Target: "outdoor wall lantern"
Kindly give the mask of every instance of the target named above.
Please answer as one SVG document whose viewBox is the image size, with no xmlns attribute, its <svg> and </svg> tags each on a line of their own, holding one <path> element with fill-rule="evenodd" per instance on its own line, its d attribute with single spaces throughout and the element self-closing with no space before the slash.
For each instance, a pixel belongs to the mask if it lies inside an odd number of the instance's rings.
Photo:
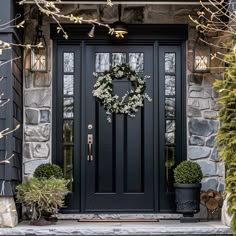
<svg viewBox="0 0 236 236">
<path fill-rule="evenodd" d="M 210 71 L 210 67 L 211 53 L 210 46 L 205 43 L 205 38 L 203 41 L 199 36 L 195 42 L 195 43 L 193 51 L 193 72 L 202 73 L 206 73 Z"/>
<path fill-rule="evenodd" d="M 31 50 L 31 59 L 30 57 L 31 63 L 31 71 L 34 72 L 47 72 L 47 68 L 48 52 L 47 46 L 45 38 L 43 34 L 42 27 L 42 17 L 40 12 L 39 14 L 39 18 L 38 22 L 37 31 L 35 39 L 32 44 L 35 45 L 42 45 L 39 47 L 32 47 Z"/>
<path fill-rule="evenodd" d="M 124 38 L 124 35 L 128 34 L 128 29 L 126 23 L 122 22 L 121 19 L 121 4 L 119 4 L 118 7 L 118 14 L 119 18 L 118 21 L 117 21 L 112 24 L 112 28 L 114 29 L 114 33 L 117 39 L 118 38 Z"/>
</svg>

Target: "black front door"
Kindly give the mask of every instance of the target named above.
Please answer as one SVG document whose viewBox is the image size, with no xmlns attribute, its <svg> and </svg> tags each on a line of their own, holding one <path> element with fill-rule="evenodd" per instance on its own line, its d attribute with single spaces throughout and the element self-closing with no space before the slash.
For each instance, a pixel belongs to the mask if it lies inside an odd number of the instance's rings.
<svg viewBox="0 0 236 236">
<path fill-rule="evenodd" d="M 62 166 L 65 176 L 70 182 L 65 211 L 70 212 L 173 212 L 174 207 L 173 184 L 173 166 L 186 157 L 185 114 L 185 79 L 184 75 L 185 67 L 185 45 L 183 37 L 173 30 L 173 37 L 179 36 L 178 40 L 170 38 L 171 30 L 167 34 L 169 38 L 165 40 L 164 35 L 158 35 L 159 40 L 152 36 L 152 30 L 154 26 L 149 26 L 149 36 L 133 38 L 129 40 L 111 42 L 105 38 L 90 40 L 86 39 L 66 41 L 60 39 L 55 42 L 54 84 L 53 97 L 53 151 L 52 156 L 54 161 Z M 93 73 L 98 73 L 109 69 L 118 63 L 127 63 L 142 76 L 146 75 L 150 76 L 146 83 L 146 93 L 152 98 L 152 102 L 145 101 L 143 108 L 139 110 L 133 119 L 123 114 L 112 114 L 112 123 L 108 122 L 104 109 L 91 94 L 96 80 Z M 130 82 L 124 78 L 123 80 L 113 80 L 113 92 L 121 97 L 132 88 Z M 92 160 L 88 160 L 88 155 L 93 155 Z M 92 144 L 88 144 L 92 138 Z M 129 35 L 134 35 L 136 31 Z"/>
<path fill-rule="evenodd" d="M 105 110 L 96 100 L 92 94 L 93 87 L 96 81 L 93 72 L 98 73 L 108 69 L 118 63 L 127 63 L 142 76 L 147 74 L 151 77 L 147 81 L 146 92 L 153 98 L 153 47 L 140 45 L 132 46 L 101 46 L 86 46 L 86 118 L 88 140 L 91 136 L 93 142 L 91 151 L 88 146 L 88 152 L 92 152 L 94 160 L 86 162 L 85 169 L 86 182 L 85 187 L 85 211 L 153 211 L 154 207 L 154 170 L 153 165 L 154 161 L 153 150 L 153 102 L 145 101 L 144 107 L 136 114 L 135 118 L 131 118 L 126 115 L 120 114 L 113 114 L 111 124 L 107 120 Z M 129 80 L 118 80 L 113 82 L 113 86 L 114 94 L 121 96 L 132 89 Z"/>
</svg>

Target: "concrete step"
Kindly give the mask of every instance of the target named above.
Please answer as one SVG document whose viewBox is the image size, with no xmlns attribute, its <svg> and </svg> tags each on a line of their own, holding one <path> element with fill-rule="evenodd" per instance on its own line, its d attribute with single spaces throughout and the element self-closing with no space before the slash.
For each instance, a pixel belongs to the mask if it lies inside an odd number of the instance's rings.
<svg viewBox="0 0 236 236">
<path fill-rule="evenodd" d="M 59 220 L 56 225 L 44 226 L 35 226 L 29 225 L 29 222 L 22 222 L 14 228 L 0 228 L 0 235 L 79 235 L 97 235 L 105 235 L 110 236 L 114 235 L 131 236 L 165 235 L 169 236 L 186 235 L 202 235 L 200 236 L 209 235 L 232 235 L 230 228 L 221 224 L 221 222 L 217 221 L 202 222 L 196 223 L 180 223 L 179 220 L 160 220 L 160 222 L 124 222 L 107 223 L 101 222 L 97 223 L 91 222 L 88 223 L 84 222 L 77 222 L 77 220 Z"/>
</svg>

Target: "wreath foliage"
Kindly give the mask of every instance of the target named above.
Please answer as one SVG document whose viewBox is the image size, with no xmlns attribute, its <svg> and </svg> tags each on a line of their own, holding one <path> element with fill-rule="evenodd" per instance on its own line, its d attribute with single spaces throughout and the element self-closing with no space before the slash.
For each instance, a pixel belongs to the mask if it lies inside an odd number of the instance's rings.
<svg viewBox="0 0 236 236">
<path fill-rule="evenodd" d="M 130 117 L 134 117 L 136 112 L 138 112 L 138 109 L 144 105 L 144 99 L 147 99 L 150 103 L 152 100 L 146 92 L 145 94 L 146 83 L 146 79 L 150 78 L 150 76 L 144 76 L 142 79 L 136 71 L 132 70 L 130 66 L 126 64 L 121 64 L 113 67 L 109 70 L 99 73 L 94 73 L 95 79 L 96 77 L 96 82 L 94 86 L 93 94 L 104 107 L 106 111 L 107 117 L 108 122 L 111 122 L 111 117 L 110 117 L 112 113 L 121 113 L 129 115 Z M 131 90 L 126 92 L 121 98 L 117 95 L 113 93 L 113 85 L 112 81 L 116 79 L 121 80 L 127 78 L 131 82 L 132 88 Z"/>
</svg>

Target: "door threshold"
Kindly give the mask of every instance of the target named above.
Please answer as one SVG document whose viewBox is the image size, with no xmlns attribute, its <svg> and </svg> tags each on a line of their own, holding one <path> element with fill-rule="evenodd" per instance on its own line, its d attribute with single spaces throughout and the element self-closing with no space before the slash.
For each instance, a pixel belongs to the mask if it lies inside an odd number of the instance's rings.
<svg viewBox="0 0 236 236">
<path fill-rule="evenodd" d="M 173 213 L 78 213 L 74 214 L 59 214 L 57 215 L 58 219 L 63 220 L 81 220 L 79 219 L 88 220 L 100 220 L 100 219 L 104 220 L 115 219 L 119 220 L 130 219 L 130 220 L 135 219 L 156 219 L 160 220 L 164 219 L 169 220 L 179 220 L 182 216 L 181 214 Z"/>
</svg>

